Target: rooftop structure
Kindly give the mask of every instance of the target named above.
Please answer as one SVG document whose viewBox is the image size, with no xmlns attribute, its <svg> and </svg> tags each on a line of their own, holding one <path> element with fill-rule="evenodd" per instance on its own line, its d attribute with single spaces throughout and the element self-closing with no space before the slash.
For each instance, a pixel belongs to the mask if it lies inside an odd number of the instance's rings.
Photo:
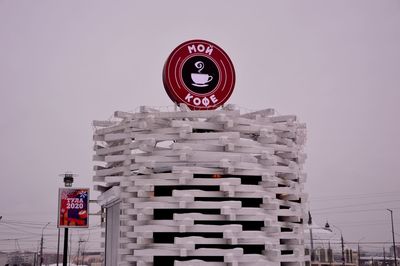
<svg viewBox="0 0 400 266">
<path fill-rule="evenodd" d="M 301 171 L 306 155 L 301 151 L 306 138 L 306 127 L 292 115 L 275 115 L 272 109 L 242 114 L 233 105 L 228 105 L 219 110 L 190 111 L 185 105 L 181 105 L 179 110 L 164 112 L 143 106 L 138 113 L 115 112 L 113 121 L 94 121 L 95 159 L 97 163 L 93 180 L 98 183 L 94 188 L 102 192 L 98 202 L 107 209 L 105 228 L 106 265 L 214 265 L 283 265 L 303 265 L 310 259 L 305 254 L 304 237 L 305 205 L 307 197 L 303 190 L 306 175 Z"/>
</svg>

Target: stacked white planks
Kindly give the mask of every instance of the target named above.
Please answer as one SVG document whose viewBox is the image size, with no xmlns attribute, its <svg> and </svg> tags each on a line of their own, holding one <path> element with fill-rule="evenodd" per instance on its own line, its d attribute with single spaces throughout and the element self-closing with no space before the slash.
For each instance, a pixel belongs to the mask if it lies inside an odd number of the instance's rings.
<svg viewBox="0 0 400 266">
<path fill-rule="evenodd" d="M 115 122 L 93 121 L 96 128 L 94 135 L 95 147 L 94 160 L 99 162 L 95 167 L 94 182 L 101 182 L 94 188 L 104 192 L 111 187 L 119 187 L 121 191 L 120 241 L 119 246 L 120 265 L 238 265 L 304 265 L 308 257 L 304 252 L 303 226 L 307 196 L 303 191 L 305 176 L 301 169 L 306 156 L 302 151 L 306 136 L 306 127 L 292 115 L 276 116 L 272 108 L 242 115 L 232 104 L 219 110 L 209 111 L 190 111 L 184 106 L 173 112 L 162 112 L 143 106 L 139 113 L 114 112 Z"/>
</svg>

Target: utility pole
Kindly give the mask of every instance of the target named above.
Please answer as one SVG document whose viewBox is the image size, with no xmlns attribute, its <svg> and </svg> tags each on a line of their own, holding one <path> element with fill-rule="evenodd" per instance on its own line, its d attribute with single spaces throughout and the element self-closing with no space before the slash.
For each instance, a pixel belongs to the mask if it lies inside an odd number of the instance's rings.
<svg viewBox="0 0 400 266">
<path fill-rule="evenodd" d="M 342 265 L 345 266 L 345 259 L 344 244 L 343 235 L 341 232 L 341 241 L 342 255 Z"/>
<path fill-rule="evenodd" d="M 391 216 L 391 223 L 392 231 L 393 245 L 394 261 L 394 265 L 397 266 L 397 261 L 396 250 L 395 235 L 394 230 L 393 215 L 393 211 L 390 209 L 386 209 L 390 212 Z"/>
<path fill-rule="evenodd" d="M 35 262 L 35 266 L 39 264 L 40 263 L 39 260 L 39 254 L 40 246 L 40 242 L 38 242 L 37 250 L 36 251 Z"/>
<path fill-rule="evenodd" d="M 358 265 L 360 266 L 361 264 L 361 256 L 360 251 L 361 253 L 360 249 L 360 245 L 358 241 L 358 248 L 357 252 L 358 254 Z"/>
<path fill-rule="evenodd" d="M 345 266 L 345 257 L 344 246 L 344 242 L 342 230 L 338 227 L 332 224 L 332 226 L 339 230 L 341 234 L 341 241 L 342 257 L 342 265 Z M 329 230 L 330 226 L 327 221 L 325 228 Z"/>
<path fill-rule="evenodd" d="M 383 265 L 385 266 L 386 264 L 386 258 L 385 247 L 383 247 L 383 259 L 384 257 Z"/>
<path fill-rule="evenodd" d="M 41 237 L 40 246 L 40 253 L 39 266 L 42 266 L 43 258 L 43 252 L 42 254 L 43 250 L 43 236 Z"/>
<path fill-rule="evenodd" d="M 312 219 L 310 211 L 308 211 L 308 215 L 309 217 L 308 221 L 310 236 L 310 242 L 311 242 L 310 247 L 311 251 L 310 249 L 310 258 L 311 262 L 314 261 L 314 249 L 313 242 L 312 225 Z"/>
<path fill-rule="evenodd" d="M 43 238 L 44 234 L 44 229 L 51 223 L 49 222 L 42 228 L 42 232 L 40 246 L 40 258 L 39 265 L 42 266 L 43 260 L 43 242 L 44 242 Z"/>
</svg>

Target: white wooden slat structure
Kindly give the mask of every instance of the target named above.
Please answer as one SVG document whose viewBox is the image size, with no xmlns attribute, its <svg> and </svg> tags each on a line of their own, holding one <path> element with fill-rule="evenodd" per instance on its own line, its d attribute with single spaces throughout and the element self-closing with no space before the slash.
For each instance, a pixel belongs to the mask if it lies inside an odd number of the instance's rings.
<svg viewBox="0 0 400 266">
<path fill-rule="evenodd" d="M 306 138 L 306 127 L 293 115 L 276 116 L 273 109 L 243 114 L 232 105 L 228 105 L 220 110 L 210 111 L 191 111 L 184 106 L 173 112 L 163 112 L 143 106 L 138 113 L 115 112 L 114 121 L 94 121 L 95 174 L 93 178 L 96 189 L 102 192 L 99 201 L 104 207 L 119 206 L 108 211 L 107 218 L 113 220 L 113 228 L 108 223 L 105 235 L 110 250 L 106 251 L 106 265 L 136 265 L 140 266 L 155 265 L 229 265 L 233 266 L 246 265 L 304 265 L 309 258 L 305 253 L 303 227 L 306 215 L 305 206 L 308 196 L 302 191 L 306 176 L 302 171 L 305 155 L 302 151 Z M 109 245 L 108 238 L 115 244 Z M 119 226 L 115 221 L 117 215 Z"/>
</svg>

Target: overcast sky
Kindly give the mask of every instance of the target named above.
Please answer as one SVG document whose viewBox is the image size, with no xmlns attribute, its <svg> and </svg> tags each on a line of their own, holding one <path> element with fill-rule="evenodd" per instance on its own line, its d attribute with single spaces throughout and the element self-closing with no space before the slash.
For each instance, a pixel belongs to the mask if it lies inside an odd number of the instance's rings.
<svg viewBox="0 0 400 266">
<path fill-rule="evenodd" d="M 307 123 L 308 133 L 306 170 L 308 179 L 305 189 L 309 195 L 314 221 L 322 226 L 327 221 L 341 229 L 346 241 L 391 241 L 389 208 L 393 208 L 396 228 L 400 241 L 400 137 L 399 115 L 400 111 L 400 0 L 278 1 L 176 1 L 38 1 L 0 0 L 0 164 L 1 168 L 0 213 L 9 226 L 0 225 L 0 239 L 21 237 L 20 229 L 30 232 L 56 219 L 57 194 L 63 180 L 58 175 L 68 170 L 78 174 L 75 186 L 92 187 L 93 163 L 92 120 L 108 119 L 115 110 L 134 111 L 141 105 L 156 106 L 173 106 L 162 85 L 162 67 L 170 52 L 179 44 L 190 39 L 204 39 L 216 43 L 230 55 L 236 69 L 237 80 L 235 89 L 228 103 L 234 103 L 244 111 L 274 108 L 279 114 L 296 114 L 302 122 Z M 22 228 L 11 224 L 14 220 L 39 223 L 35 226 Z M 17 245 L 11 241 L 2 241 L 0 250 L 13 250 Z M 29 241 L 19 240 L 19 245 L 37 246 L 36 238 L 33 234 Z M 56 230 L 53 222 L 47 230 L 53 238 Z"/>
</svg>

